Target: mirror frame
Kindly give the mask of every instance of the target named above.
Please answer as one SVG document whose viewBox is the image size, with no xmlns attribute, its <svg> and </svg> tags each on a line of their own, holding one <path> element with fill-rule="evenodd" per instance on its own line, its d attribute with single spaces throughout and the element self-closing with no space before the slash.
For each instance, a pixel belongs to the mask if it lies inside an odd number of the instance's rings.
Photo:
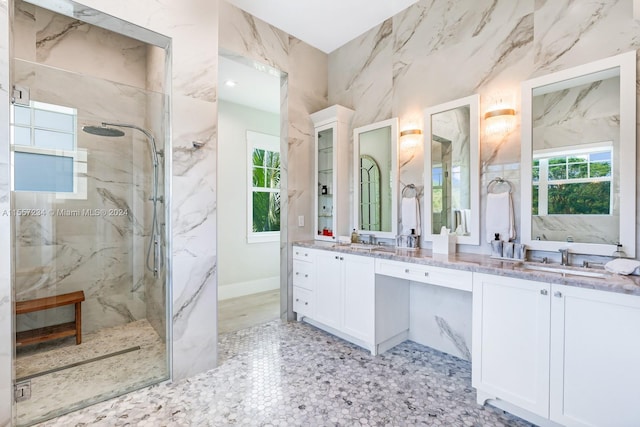
<svg viewBox="0 0 640 427">
<path fill-rule="evenodd" d="M 424 109 L 425 136 L 424 141 L 424 179 L 423 242 L 433 241 L 432 224 L 431 210 L 432 200 L 432 172 L 431 167 L 432 157 L 431 152 L 432 136 L 431 115 L 451 110 L 468 105 L 470 110 L 470 161 L 469 182 L 471 218 L 470 227 L 470 234 L 466 236 L 456 236 L 456 244 L 479 245 L 480 239 L 480 214 L 479 197 L 480 189 L 479 185 L 480 145 L 480 94 L 475 94 Z"/>
<path fill-rule="evenodd" d="M 373 234 L 377 238 L 384 238 L 395 239 L 398 231 L 398 205 L 399 201 L 398 197 L 399 179 L 398 150 L 398 118 L 396 117 L 353 129 L 353 186 L 354 190 L 353 199 L 353 229 L 356 229 L 359 234 Z M 391 196 L 391 232 L 383 231 L 361 230 L 359 221 L 360 191 L 359 192 L 360 151 L 359 134 L 387 127 L 391 127 L 391 175 L 392 179 Z M 381 185 L 384 181 L 384 177 L 381 176 Z"/>
<path fill-rule="evenodd" d="M 564 80 L 575 79 L 584 76 L 587 83 L 586 76 L 620 67 L 620 144 L 619 153 L 613 153 L 619 157 L 620 195 L 619 241 L 628 257 L 635 258 L 636 250 L 636 50 L 528 80 L 522 83 L 521 170 L 521 210 L 522 214 L 521 227 L 521 241 L 533 250 L 556 251 L 563 248 L 569 248 L 572 252 L 585 254 L 611 256 L 616 249 L 616 244 L 583 243 L 556 241 L 541 241 L 532 239 L 532 217 L 525 212 L 531 212 L 532 194 L 532 107 L 532 92 L 537 87 L 557 84 L 560 89 Z M 633 177 L 633 179 L 625 179 L 621 177 Z"/>
</svg>

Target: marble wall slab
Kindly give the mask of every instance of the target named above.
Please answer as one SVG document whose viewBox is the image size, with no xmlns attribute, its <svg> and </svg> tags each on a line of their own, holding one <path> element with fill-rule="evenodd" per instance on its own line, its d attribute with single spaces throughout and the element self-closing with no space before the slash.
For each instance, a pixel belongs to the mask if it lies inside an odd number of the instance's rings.
<svg viewBox="0 0 640 427">
<path fill-rule="evenodd" d="M 80 132 L 77 136 L 78 149 L 87 154 L 86 173 L 80 177 L 86 184 L 86 194 L 78 199 L 67 199 L 44 193 L 15 192 L 14 207 L 18 209 L 52 209 L 52 215 L 16 217 L 16 272 L 15 289 L 17 301 L 81 290 L 85 292 L 83 328 L 87 333 L 141 319 L 145 316 L 145 290 L 141 285 L 145 272 L 144 260 L 145 246 L 133 247 L 135 238 L 148 236 L 150 228 L 144 212 L 151 207 L 145 196 L 151 195 L 149 174 L 150 154 L 146 138 L 140 134 L 129 132 L 122 138 L 102 138 Z M 30 88 L 32 100 L 59 105 L 73 106 L 77 109 L 79 126 L 99 123 L 104 120 L 115 122 L 133 122 L 144 127 L 146 100 L 145 90 L 106 80 L 16 59 L 14 63 L 14 82 Z M 59 314 L 40 312 L 18 317 L 17 329 L 21 330 L 69 321 L 62 309 Z M 76 214 L 83 209 L 122 209 L 126 214 L 95 217 Z"/>
<path fill-rule="evenodd" d="M 420 1 L 333 52 L 329 56 L 329 104 L 338 103 L 356 110 L 357 126 L 396 116 L 399 117 L 401 130 L 409 124 L 422 124 L 424 108 L 476 93 L 481 95 L 481 113 L 485 113 L 495 95 L 506 94 L 513 99 L 516 114 L 520 111 L 520 83 L 532 77 L 638 48 L 640 44 L 640 24 L 632 18 L 632 0 L 605 2 L 543 1 L 537 0 L 459 2 L 450 0 Z M 480 213 L 481 236 L 485 236 L 484 225 L 487 185 L 492 179 L 500 176 L 508 179 L 516 190 L 513 197 L 518 235 L 520 218 L 520 117 L 516 115 L 516 124 L 512 132 L 502 135 L 481 135 Z M 453 345 L 449 334 L 439 333 L 438 317 L 458 336 L 470 336 L 470 312 L 451 307 L 431 316 L 429 333 L 421 338 L 437 349 Z M 418 147 L 400 152 L 400 177 L 403 184 L 423 185 L 423 149 Z M 459 245 L 459 251 L 489 253 L 489 246 L 484 242 L 479 246 Z M 367 97 L 368 90 L 386 94 L 378 97 Z M 365 83 L 362 76 L 372 76 Z M 452 291 L 450 298 L 460 298 Z"/>
<path fill-rule="evenodd" d="M 20 0 L 15 3 L 15 14 L 14 27 L 16 33 L 14 51 L 15 57 L 46 65 L 113 81 L 140 88 L 144 88 L 146 84 L 146 66 L 147 44 L 142 42 L 96 26 L 65 16 Z"/>
</svg>

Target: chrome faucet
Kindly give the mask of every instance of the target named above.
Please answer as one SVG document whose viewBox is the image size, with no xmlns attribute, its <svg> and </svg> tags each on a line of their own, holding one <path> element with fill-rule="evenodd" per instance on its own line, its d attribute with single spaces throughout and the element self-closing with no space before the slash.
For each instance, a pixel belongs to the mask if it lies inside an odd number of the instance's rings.
<svg viewBox="0 0 640 427">
<path fill-rule="evenodd" d="M 559 251 L 561 254 L 561 265 L 565 266 L 569 266 L 569 249 L 567 248 L 562 248 L 564 249 L 559 249 Z"/>
<path fill-rule="evenodd" d="M 376 238 L 374 234 L 363 234 L 359 235 L 362 237 L 362 243 L 370 244 L 372 245 L 376 244 Z M 366 238 L 366 242 L 365 240 Z"/>
</svg>

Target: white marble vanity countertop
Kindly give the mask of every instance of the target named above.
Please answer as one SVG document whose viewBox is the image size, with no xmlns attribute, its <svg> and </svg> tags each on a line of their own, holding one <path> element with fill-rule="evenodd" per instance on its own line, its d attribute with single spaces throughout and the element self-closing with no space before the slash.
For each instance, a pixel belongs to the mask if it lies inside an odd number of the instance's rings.
<svg viewBox="0 0 640 427">
<path fill-rule="evenodd" d="M 298 241 L 293 245 L 315 249 L 335 251 L 352 254 L 446 268 L 513 277 L 552 283 L 627 294 L 640 296 L 640 276 L 628 276 L 610 273 L 598 268 L 567 267 L 556 264 L 544 264 L 537 262 L 504 261 L 492 258 L 486 255 L 466 253 L 458 253 L 451 255 L 432 254 L 431 250 L 421 249 L 414 250 L 400 249 L 390 246 L 375 247 L 373 250 L 352 248 L 349 244 L 338 244 L 329 242 L 313 241 Z M 575 274 L 558 272 L 533 270 L 533 268 L 556 269 L 576 272 Z M 599 274 L 604 277 L 585 277 L 578 274 Z"/>
</svg>

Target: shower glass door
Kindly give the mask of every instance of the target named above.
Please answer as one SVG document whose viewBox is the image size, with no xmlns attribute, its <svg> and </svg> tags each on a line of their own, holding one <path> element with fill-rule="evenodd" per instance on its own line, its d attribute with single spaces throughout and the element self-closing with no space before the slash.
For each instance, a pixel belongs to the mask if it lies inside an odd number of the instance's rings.
<svg viewBox="0 0 640 427">
<path fill-rule="evenodd" d="M 13 191 L 11 200 L 15 234 L 16 364 L 16 387 L 21 395 L 16 404 L 18 425 L 29 425 L 169 378 L 167 310 L 166 197 L 164 149 L 169 146 L 166 136 L 169 100 L 164 83 L 167 54 L 165 49 L 20 1 L 15 1 L 13 83 L 23 94 L 11 107 Z"/>
</svg>

